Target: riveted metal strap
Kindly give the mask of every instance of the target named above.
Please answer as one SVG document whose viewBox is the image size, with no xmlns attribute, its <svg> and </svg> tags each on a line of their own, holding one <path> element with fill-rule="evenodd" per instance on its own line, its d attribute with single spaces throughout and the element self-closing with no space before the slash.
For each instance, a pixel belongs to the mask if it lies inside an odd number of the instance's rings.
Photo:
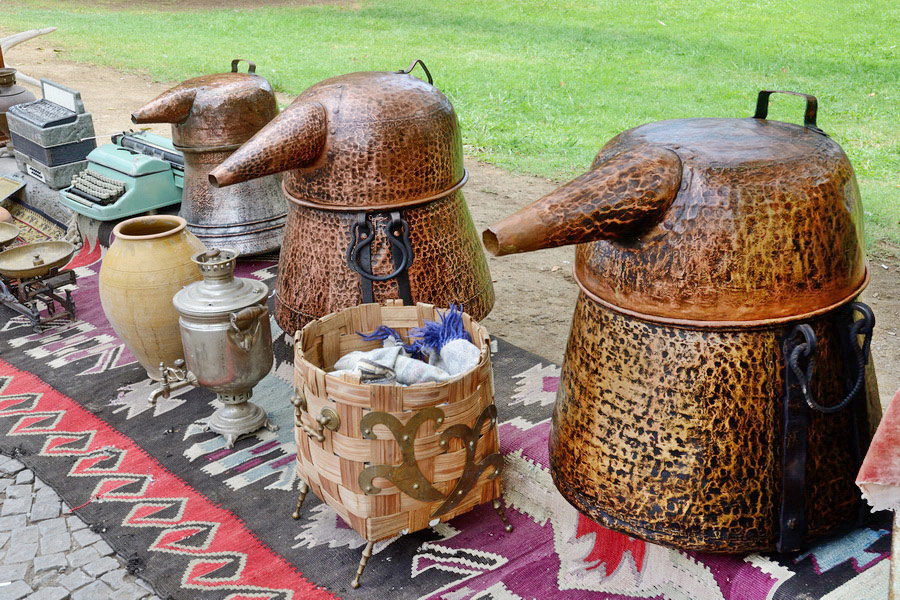
<svg viewBox="0 0 900 600">
<path fill-rule="evenodd" d="M 798 550 L 806 537 L 807 525 L 806 521 L 804 495 L 807 448 L 807 433 L 809 421 L 809 407 L 804 399 L 810 394 L 809 383 L 814 371 L 814 357 L 816 342 L 816 335 L 808 324 L 801 324 L 794 327 L 783 343 L 785 392 L 782 401 L 783 424 L 782 447 L 782 478 L 778 536 L 776 547 L 779 552 Z"/>
</svg>

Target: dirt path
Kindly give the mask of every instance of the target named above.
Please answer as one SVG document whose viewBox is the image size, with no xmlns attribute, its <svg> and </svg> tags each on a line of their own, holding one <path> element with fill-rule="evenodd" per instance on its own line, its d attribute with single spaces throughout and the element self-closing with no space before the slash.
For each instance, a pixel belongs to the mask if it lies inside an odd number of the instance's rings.
<svg viewBox="0 0 900 600">
<path fill-rule="evenodd" d="M 484 322 L 489 331 L 554 362 L 562 361 L 571 315 L 577 295 L 577 287 L 571 274 L 572 248 L 562 248 L 511 257 L 489 259 L 497 296 L 495 310 Z M 110 134 L 132 127 L 129 116 L 131 112 L 169 87 L 171 83 L 154 82 L 150 78 L 64 60 L 64 55 L 52 47 L 52 35 L 27 42 L 11 50 L 6 58 L 10 63 L 35 78 L 46 77 L 81 91 L 87 109 L 92 112 L 97 134 Z M 878 322 L 872 348 L 879 380 L 882 401 L 887 402 L 900 384 L 900 260 L 878 257 L 870 257 L 871 283 L 862 298 L 874 308 Z M 557 183 L 539 178 L 514 174 L 471 160 L 466 160 L 471 178 L 464 191 L 479 230 L 555 188 Z M 157 125 L 151 129 L 163 135 L 170 135 L 169 126 Z M 284 96 L 278 99 L 285 104 L 293 98 Z"/>
</svg>

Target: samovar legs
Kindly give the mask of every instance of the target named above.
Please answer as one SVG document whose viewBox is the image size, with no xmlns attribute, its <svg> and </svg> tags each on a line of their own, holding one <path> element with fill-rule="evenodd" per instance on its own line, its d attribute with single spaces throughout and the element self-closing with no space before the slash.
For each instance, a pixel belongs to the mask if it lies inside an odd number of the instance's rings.
<svg viewBox="0 0 900 600">
<path fill-rule="evenodd" d="M 206 430 L 218 433 L 224 437 L 228 448 L 232 448 L 235 442 L 242 436 L 251 434 L 263 427 L 271 431 L 278 431 L 278 426 L 269 420 L 268 416 L 262 408 L 249 400 L 252 394 L 252 390 L 233 394 L 218 393 L 217 397 L 224 405 L 216 410 L 205 424 Z"/>
<path fill-rule="evenodd" d="M 375 542 L 369 540 L 363 550 L 358 568 L 355 576 L 351 582 L 351 587 L 355 589 L 360 587 L 361 581 L 361 576 L 366 566 L 368 561 L 372 554 L 373 547 Z"/>
<path fill-rule="evenodd" d="M 300 510 L 306 496 L 309 490 L 309 486 L 301 479 L 299 489 L 299 493 L 295 509 L 292 515 L 292 519 L 299 520 L 301 516 Z"/>
<path fill-rule="evenodd" d="M 492 502 L 492 506 L 497 513 L 500 519 L 504 525 L 504 530 L 508 533 L 513 531 L 513 527 L 506 516 L 505 509 L 499 499 L 494 499 Z"/>
</svg>

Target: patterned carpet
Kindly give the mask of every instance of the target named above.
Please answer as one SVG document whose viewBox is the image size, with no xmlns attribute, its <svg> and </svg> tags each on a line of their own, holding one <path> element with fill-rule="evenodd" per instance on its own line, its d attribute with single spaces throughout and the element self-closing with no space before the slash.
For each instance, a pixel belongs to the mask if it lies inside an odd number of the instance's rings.
<svg viewBox="0 0 900 600">
<path fill-rule="evenodd" d="M 879 516 L 870 525 L 792 556 L 719 556 L 666 549 L 606 530 L 578 514 L 556 491 L 550 479 L 547 457 L 548 418 L 559 379 L 559 368 L 500 340 L 494 362 L 501 445 L 506 458 L 505 497 L 514 532 L 508 535 L 488 505 L 435 528 L 377 543 L 359 591 L 348 587 L 364 542 L 325 506 L 308 497 L 300 522 L 290 519 L 297 486 L 292 426 L 290 350 L 281 336 L 276 347 L 276 368 L 255 390 L 254 397 L 281 427 L 277 432 L 262 431 L 227 450 L 219 437 L 203 432 L 201 422 L 215 409 L 212 393 L 194 389 L 150 407 L 146 401 L 151 382 L 107 325 L 98 302 L 97 281 L 102 249 L 86 246 L 75 258 L 79 279 L 75 297 L 80 320 L 35 335 L 24 321 L 0 309 L 0 452 L 16 455 L 51 485 L 164 597 L 183 599 L 419 598 L 433 600 L 591 599 L 608 600 L 882 600 L 888 591 L 889 516 Z M 274 283 L 275 264 L 259 261 L 240 264 L 239 275 Z"/>
<path fill-rule="evenodd" d="M 20 245 L 40 241 L 62 239 L 67 231 L 65 226 L 38 209 L 20 201 L 9 202 L 8 209 L 19 229 L 19 238 L 11 245 Z"/>
</svg>

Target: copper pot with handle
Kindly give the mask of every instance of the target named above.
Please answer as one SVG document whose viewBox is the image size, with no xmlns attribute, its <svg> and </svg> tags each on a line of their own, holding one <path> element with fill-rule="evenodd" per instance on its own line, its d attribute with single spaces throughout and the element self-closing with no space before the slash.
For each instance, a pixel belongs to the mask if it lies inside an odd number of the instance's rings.
<svg viewBox="0 0 900 600">
<path fill-rule="evenodd" d="M 354 305 L 400 298 L 407 304 L 422 302 L 443 306 L 458 302 L 477 321 L 488 314 L 495 298 L 486 260 L 461 189 L 467 180 L 456 113 L 448 99 L 433 85 L 431 75 L 420 60 L 407 69 L 393 72 L 360 72 L 330 78 L 307 89 L 284 111 L 209 175 L 212 185 L 223 187 L 284 171 L 283 189 L 290 205 L 276 288 L 275 319 L 290 334 L 312 320 Z M 416 66 L 422 66 L 427 82 L 410 74 Z"/>
<path fill-rule="evenodd" d="M 752 118 L 696 118 L 653 122 L 618 134 L 601 149 L 588 172 L 483 232 L 487 249 L 499 255 L 577 243 L 574 275 L 581 289 L 564 361 L 550 440 L 551 471 L 558 488 L 575 507 L 604 525 L 658 543 L 696 550 L 730 552 L 799 548 L 811 538 L 857 521 L 861 502 L 853 481 L 880 409 L 868 348 L 875 317 L 857 298 L 868 281 L 862 241 L 862 209 L 853 169 L 842 148 L 816 126 L 817 99 L 800 93 L 807 106 L 802 126 L 767 119 L 770 91 L 762 91 Z"/>
<path fill-rule="evenodd" d="M 275 251 L 280 247 L 287 210 L 287 206 L 280 192 L 280 177 L 274 175 L 222 189 L 209 185 L 208 174 L 278 114 L 274 92 L 268 81 L 256 73 L 256 64 L 248 60 L 248 73 L 237 72 L 241 58 L 231 62 L 231 72 L 206 75 L 187 80 L 168 90 L 131 115 L 134 123 L 172 123 L 173 144 L 185 155 L 183 199 L 179 215 L 186 220 L 188 229 L 208 247 L 229 246 L 245 256 Z"/>
</svg>

